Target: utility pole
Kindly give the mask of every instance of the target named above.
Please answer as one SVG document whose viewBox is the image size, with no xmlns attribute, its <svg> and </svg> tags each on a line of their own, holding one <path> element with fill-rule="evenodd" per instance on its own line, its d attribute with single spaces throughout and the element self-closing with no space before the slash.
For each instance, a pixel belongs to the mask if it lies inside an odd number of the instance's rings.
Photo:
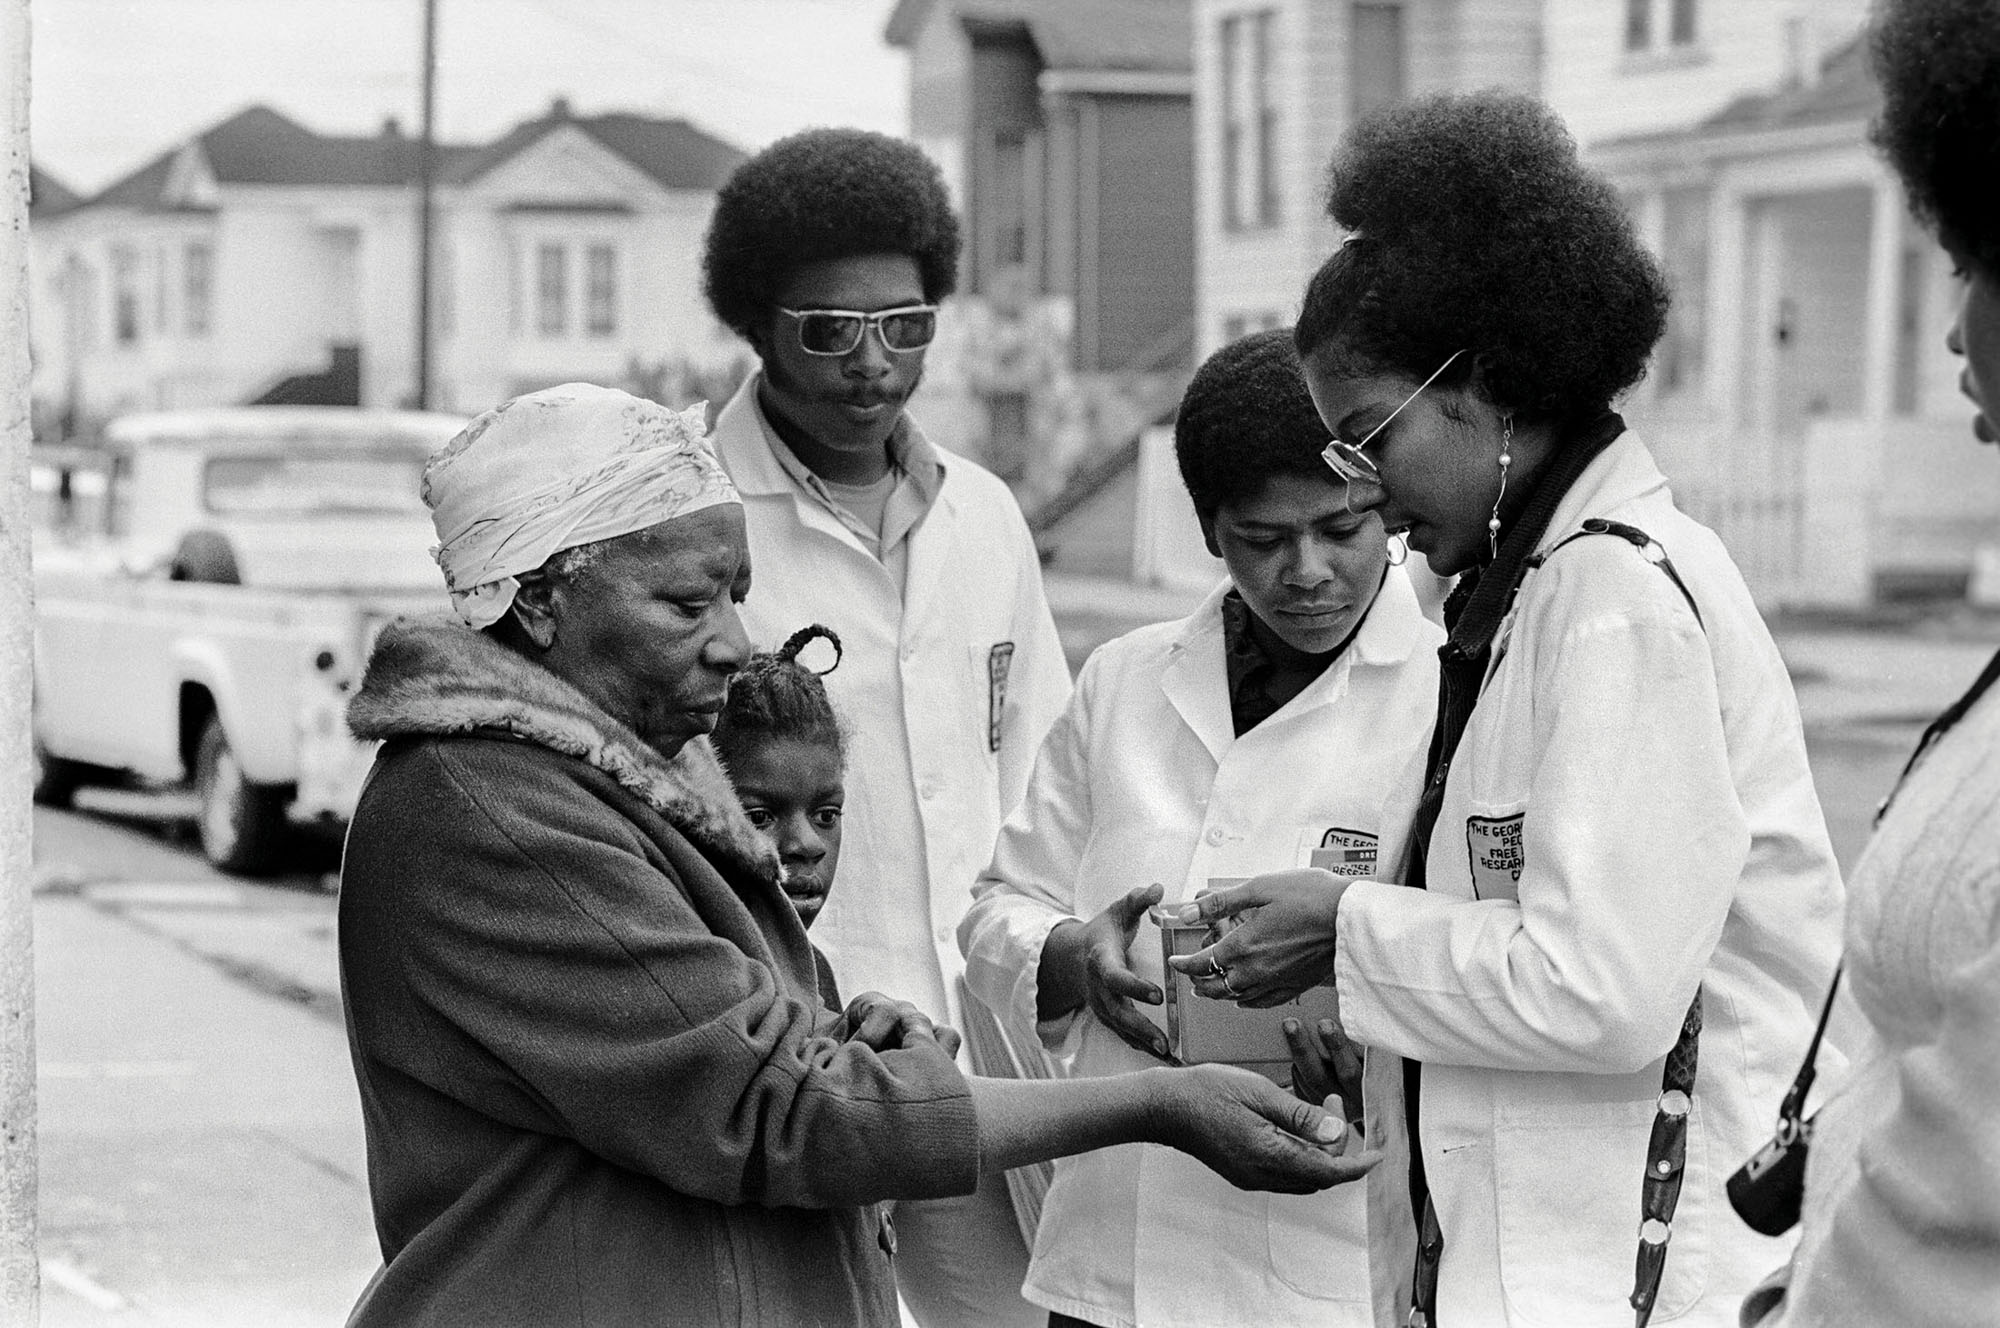
<svg viewBox="0 0 2000 1328">
<path fill-rule="evenodd" d="M 37 1205 L 38 1188 L 32 925 L 30 762 L 33 614 L 29 525 L 30 366 L 28 345 L 29 0 L 0 0 L 0 102 L 4 102 L 0 183 L 0 1319 L 11 1325 L 38 1322 Z"/>
<path fill-rule="evenodd" d="M 435 99 L 437 0 L 424 0 L 420 129 L 418 152 L 417 273 L 417 313 L 414 406 L 420 410 L 430 408 L 432 344 L 432 284 L 435 171 L 434 134 L 434 103 Z"/>
</svg>

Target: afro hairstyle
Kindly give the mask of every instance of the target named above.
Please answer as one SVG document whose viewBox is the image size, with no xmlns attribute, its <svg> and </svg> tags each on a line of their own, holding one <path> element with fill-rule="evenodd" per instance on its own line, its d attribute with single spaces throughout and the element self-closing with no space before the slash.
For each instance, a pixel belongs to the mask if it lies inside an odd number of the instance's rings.
<svg viewBox="0 0 2000 1328">
<path fill-rule="evenodd" d="M 730 680 L 723 708 L 709 740 L 726 767 L 757 743 L 779 741 L 794 741 L 828 745 L 846 762 L 846 735 L 821 679 L 839 666 L 843 651 L 838 634 L 821 624 L 811 624 L 792 634 L 776 651 L 755 653 Z M 825 639 L 834 651 L 834 662 L 819 672 L 798 661 L 799 654 L 816 639 Z"/>
<path fill-rule="evenodd" d="M 1872 135 L 1904 183 L 1913 213 L 1935 228 L 1942 243 L 1959 262 L 1971 264 L 1991 280 L 2000 281 L 2000 4 L 1992 0 L 1893 0 L 1878 11 L 1872 36 L 1873 65 L 1885 97 Z"/>
<path fill-rule="evenodd" d="M 1182 479 L 1202 521 L 1211 521 L 1221 506 L 1257 496 L 1272 476 L 1279 474 L 1315 476 L 1337 485 L 1336 477 L 1320 458 L 1329 438 L 1305 385 L 1290 329 L 1271 329 L 1250 334 L 1217 350 L 1197 369 L 1180 402 L 1174 429 L 1175 453 Z"/>
<path fill-rule="evenodd" d="M 1665 325 L 1669 297 L 1660 269 L 1639 241 L 1612 187 L 1581 164 L 1574 141 L 1556 116 L 1538 101 L 1516 94 L 1488 92 L 1422 98 L 1384 108 L 1355 125 L 1330 163 L 1326 211 L 1351 237 L 1311 278 L 1296 329 L 1297 347 L 1304 357 L 1330 346 L 1362 372 L 1392 372 L 1422 382 L 1459 350 L 1471 350 L 1441 383 L 1461 387 L 1478 367 L 1482 391 L 1495 405 L 1528 418 L 1571 420 L 1593 416 L 1640 378 Z"/>
<path fill-rule="evenodd" d="M 960 232 L 939 168 L 914 144 L 885 135 L 851 128 L 816 128 L 781 139 L 739 166 L 721 188 L 704 247 L 704 290 L 716 317 L 747 339 L 768 316 L 789 273 L 805 263 L 880 253 L 905 253 L 915 259 L 926 301 L 938 302 L 956 290 Z"/>
</svg>

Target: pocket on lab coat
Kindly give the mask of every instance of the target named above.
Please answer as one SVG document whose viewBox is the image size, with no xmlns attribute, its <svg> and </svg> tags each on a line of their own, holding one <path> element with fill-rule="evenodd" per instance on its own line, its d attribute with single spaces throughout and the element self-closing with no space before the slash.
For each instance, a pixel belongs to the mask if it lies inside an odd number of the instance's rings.
<svg viewBox="0 0 2000 1328">
<path fill-rule="evenodd" d="M 1538 1100 L 1505 1102 L 1494 1140 L 1499 1269 L 1510 1320 L 1521 1324 L 1561 1326 L 1610 1319 L 1614 1311 L 1623 1311 L 1632 1292 L 1646 1151 L 1656 1108 L 1655 1100 L 1559 1100 L 1561 1076 L 1552 1076 L 1544 1086 L 1554 1091 Z M 1703 1106 L 1698 1089 L 1688 1127 L 1686 1164 L 1653 1321 L 1663 1323 L 1687 1311 L 1703 1294 L 1708 1277 L 1711 1173 Z"/>
<path fill-rule="evenodd" d="M 1364 1323 L 1371 1298 L 1366 1219 L 1366 1186 L 1357 1182 L 1314 1195 L 1268 1195 L 1267 1229 L 1271 1270 L 1280 1281 L 1299 1294 L 1316 1299 L 1352 1303 L 1361 1308 Z"/>
<path fill-rule="evenodd" d="M 1462 825 L 1458 827 L 1474 899 L 1519 901 L 1519 881 L 1526 864 L 1524 829 L 1527 815 L 1525 798 L 1502 801 L 1470 801 Z"/>
</svg>

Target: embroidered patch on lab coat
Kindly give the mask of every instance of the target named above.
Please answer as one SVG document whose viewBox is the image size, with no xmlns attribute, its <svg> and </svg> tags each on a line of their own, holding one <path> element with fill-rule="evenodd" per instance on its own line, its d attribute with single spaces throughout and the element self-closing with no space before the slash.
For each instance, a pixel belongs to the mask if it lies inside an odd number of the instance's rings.
<svg viewBox="0 0 2000 1328">
<path fill-rule="evenodd" d="M 1320 833 L 1309 851 L 1307 865 L 1328 870 L 1343 876 L 1361 877 L 1373 875 L 1380 855 L 1378 836 L 1363 831 L 1333 826 Z"/>
<path fill-rule="evenodd" d="M 1518 882 L 1525 864 L 1523 832 L 1524 812 L 1504 817 L 1468 816 L 1466 829 L 1473 887 L 1476 897 L 1483 899 L 1518 899 Z"/>
<path fill-rule="evenodd" d="M 996 643 L 988 653 L 989 710 L 989 752 L 999 752 L 1002 740 L 1002 718 L 1008 679 L 1016 645 L 1010 641 Z"/>
</svg>

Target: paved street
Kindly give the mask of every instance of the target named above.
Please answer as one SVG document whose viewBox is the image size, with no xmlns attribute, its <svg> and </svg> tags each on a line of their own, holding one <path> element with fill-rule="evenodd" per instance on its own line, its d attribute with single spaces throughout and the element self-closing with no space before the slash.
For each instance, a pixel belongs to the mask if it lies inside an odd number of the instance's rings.
<svg viewBox="0 0 2000 1328">
<path fill-rule="evenodd" d="M 267 885 L 220 878 L 174 838 L 157 805 L 126 795 L 85 794 L 95 813 L 36 812 L 36 935 L 41 1086 L 43 1322 L 53 1328 L 153 1325 L 278 1328 L 339 1323 L 378 1262 L 368 1215 L 359 1119 L 339 1015 L 331 896 L 320 885 L 329 850 L 306 855 L 293 876 Z M 1922 722 L 1970 680 L 1998 634 L 1989 627 L 1943 634 L 1789 630 L 1780 643 L 1797 680 L 1817 779 L 1843 861 L 1850 862 Z M 1146 614 L 1172 614 L 1187 598 L 1057 581 L 1050 588 L 1074 655 Z"/>
</svg>

